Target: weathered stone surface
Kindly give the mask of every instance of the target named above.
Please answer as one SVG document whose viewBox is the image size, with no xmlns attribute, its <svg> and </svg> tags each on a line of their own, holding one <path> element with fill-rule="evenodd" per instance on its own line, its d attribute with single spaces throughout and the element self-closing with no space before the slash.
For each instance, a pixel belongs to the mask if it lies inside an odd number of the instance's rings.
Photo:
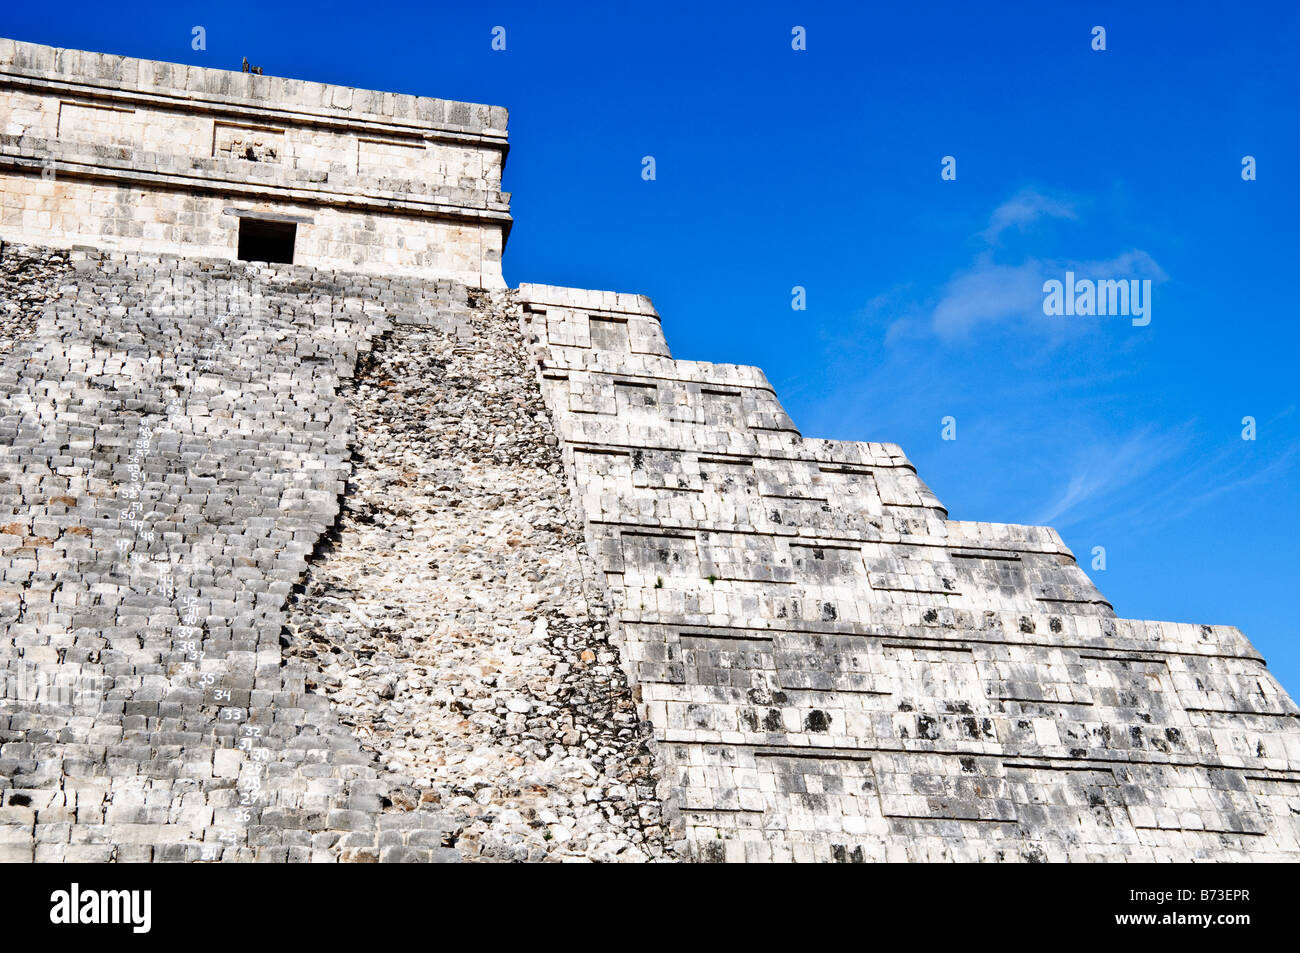
<svg viewBox="0 0 1300 953">
<path fill-rule="evenodd" d="M 500 191 L 506 148 L 505 109 L 112 56 L 0 39 L 0 227 L 6 240 L 62 247 L 79 243 L 150 254 L 173 253 L 182 247 L 192 256 L 237 258 L 241 223 L 248 218 L 294 222 L 297 261 L 370 273 L 449 277 L 486 287 L 502 287 L 501 257 L 511 220 L 508 195 Z"/>
<path fill-rule="evenodd" d="M 1300 856 L 1300 713 L 1237 629 L 1118 619 L 1052 529 L 952 521 L 896 445 L 803 439 L 758 369 L 672 360 L 651 302 L 638 296 L 531 285 L 500 290 L 499 255 L 510 215 L 500 187 L 506 115 L 497 109 L 0 42 L 0 861 L 347 862 L 766 860 L 1293 860 Z M 249 213 L 297 219 L 309 268 L 235 262 L 235 221 Z M 180 178 L 202 179 L 201 201 Z"/>
<path fill-rule="evenodd" d="M 58 296 L 60 284 L 67 279 L 70 272 L 67 252 L 49 249 L 20 246 L 10 246 L 7 253 L 0 245 L 0 355 L 7 354 L 33 334 L 43 309 Z"/>
<path fill-rule="evenodd" d="M 608 636 L 603 603 L 583 586 L 586 555 L 581 524 L 573 515 L 557 441 L 520 333 L 517 310 L 476 293 L 445 321 L 424 328 L 397 322 L 363 358 L 354 381 L 343 390 L 357 427 L 355 465 L 337 529 L 309 569 L 290 614 L 291 653 L 319 670 L 319 688 L 380 762 L 413 779 L 409 796 L 444 813 L 461 854 L 471 858 L 526 860 L 581 858 L 614 862 L 664 857 L 666 850 L 647 737 Z"/>
<path fill-rule="evenodd" d="M 60 297 L 48 300 L 32 334 L 4 357 L 0 403 L 0 509 L 9 534 L 3 551 L 0 738 L 3 804 L 35 808 L 37 822 L 26 830 L 40 860 L 73 859 L 86 843 L 164 852 L 158 859 L 253 859 L 257 849 L 286 844 L 287 829 L 326 828 L 335 808 L 346 808 L 355 786 L 380 777 L 353 739 L 331 717 L 325 700 L 305 694 L 302 673 L 280 667 L 283 604 L 317 538 L 333 521 L 346 472 L 347 410 L 335 394 L 339 372 L 350 372 L 358 349 L 388 322 L 372 299 L 391 294 L 389 282 L 213 262 L 111 257 L 76 251 Z M 401 291 L 412 302 L 448 294 L 449 285 L 431 284 L 421 292 Z M 32 251 L 7 245 L 4 255 L 31 260 Z"/>
<path fill-rule="evenodd" d="M 672 780 L 667 807 L 699 860 L 1044 860 L 1115 861 L 1293 859 L 1300 855 L 1300 736 L 1295 705 L 1234 628 L 1119 619 L 1049 528 L 951 521 L 897 446 L 803 439 L 758 369 L 672 360 L 647 298 L 524 284 L 520 296 L 597 564 L 614 610 L 612 624 Z"/>
<path fill-rule="evenodd" d="M 672 857 L 655 790 L 652 749 L 606 629 L 604 603 L 584 586 L 582 528 L 570 504 L 557 442 L 511 305 L 448 282 L 342 275 L 302 268 L 74 251 L 70 265 L 58 253 L 8 245 L 0 269 L 21 292 L 6 296 L 11 324 L 27 335 L 4 359 L 0 454 L 4 642 L 0 642 L 0 810 L 15 816 L 5 853 L 54 861 L 90 856 L 79 845 L 102 844 L 95 858 L 277 860 L 420 861 L 464 859 L 633 861 Z"/>
</svg>

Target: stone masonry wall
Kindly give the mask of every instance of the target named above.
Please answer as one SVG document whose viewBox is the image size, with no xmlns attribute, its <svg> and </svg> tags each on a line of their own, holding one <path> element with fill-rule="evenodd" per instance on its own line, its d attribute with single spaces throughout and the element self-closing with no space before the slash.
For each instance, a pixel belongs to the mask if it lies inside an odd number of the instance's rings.
<svg viewBox="0 0 1300 953">
<path fill-rule="evenodd" d="M 62 246 L 84 243 L 136 252 L 227 258 L 237 257 L 239 216 L 292 216 L 298 223 L 294 262 L 361 272 L 449 278 L 487 287 L 502 287 L 501 256 L 510 226 L 509 195 L 500 190 L 507 146 L 505 109 L 49 47 L 0 38 L 0 225 L 7 240 Z"/>
<path fill-rule="evenodd" d="M 289 597 L 322 538 L 333 529 L 352 464 L 353 421 L 340 390 L 372 338 L 435 329 L 472 353 L 482 343 L 455 333 L 474 329 L 463 286 L 276 267 L 73 250 L 69 274 L 42 276 L 43 300 L 32 300 L 31 263 L 57 260 L 52 253 L 5 246 L 7 309 L 40 315 L 0 368 L 0 860 L 440 860 L 549 854 L 568 828 L 581 856 L 628 859 L 657 853 L 653 793 L 645 794 L 643 742 L 626 701 L 589 705 L 597 691 L 618 690 L 615 662 L 559 566 L 532 569 L 546 585 L 510 619 L 524 629 L 495 633 L 494 652 L 530 655 L 525 665 L 504 664 L 496 689 L 508 706 L 533 698 L 525 727 L 542 748 L 551 740 L 548 718 L 570 731 L 584 758 L 543 756 L 512 777 L 496 759 L 472 779 L 409 757 L 394 764 L 346 697 L 334 705 L 313 686 L 331 687 L 336 667 L 305 652 L 286 623 Z M 545 502 L 537 485 L 512 524 L 524 531 L 523 513 L 547 515 L 534 532 L 565 540 L 562 498 Z M 536 392 L 521 405 L 532 421 L 512 444 L 500 426 L 494 436 L 517 453 L 544 434 Z M 571 770 L 609 776 L 594 805 L 573 806 Z M 556 657 L 576 652 L 569 679 L 528 641 L 543 628 Z M 467 582 L 473 553 L 448 547 L 447 579 Z M 379 615 L 367 576 L 353 582 L 359 604 Z M 455 801 L 463 788 L 480 796 L 468 806 Z M 413 691 L 414 671 L 393 693 Z"/>
<path fill-rule="evenodd" d="M 267 191 L 254 185 L 241 194 L 191 192 L 182 187 L 133 187 L 128 183 L 90 181 L 63 174 L 41 177 L 41 164 L 50 156 L 34 144 L 9 141 L 0 135 L 0 154 L 12 145 L 19 167 L 10 175 L 0 168 L 0 229 L 13 240 L 64 246 L 83 244 L 151 253 L 235 259 L 241 218 L 231 212 L 287 214 L 298 219 L 293 261 L 310 266 L 389 275 L 445 277 L 478 285 L 500 286 L 499 265 L 503 244 L 502 230 L 428 218 L 393 208 L 378 216 L 374 210 L 342 208 L 314 203 L 309 194 L 287 194 L 267 203 Z"/>
<path fill-rule="evenodd" d="M 572 513 L 559 447 L 519 330 L 518 309 L 477 292 L 452 327 L 394 326 L 363 358 L 355 380 L 344 392 L 357 426 L 355 467 L 336 534 L 309 570 L 290 613 L 291 655 L 319 668 L 320 689 L 380 762 L 413 779 L 421 801 L 433 803 L 456 823 L 458 848 L 467 857 L 520 860 L 581 858 L 628 861 L 670 857 L 655 789 L 648 724 L 641 724 L 615 649 L 608 644 L 607 612 L 589 564 L 580 521 Z"/>
<path fill-rule="evenodd" d="M 614 633 L 657 741 L 691 857 L 701 860 L 1051 860 L 1104 861 L 1298 859 L 1300 851 L 1300 711 L 1234 628 L 1119 619 L 1049 528 L 952 521 L 897 446 L 802 438 L 758 369 L 672 360 L 651 302 L 634 295 L 523 285 L 520 290 L 548 404 L 555 414 L 591 549 L 610 596 Z"/>
<path fill-rule="evenodd" d="M 518 300 L 449 283 L 211 261 L 4 246 L 0 262 L 9 345 L 0 366 L 0 860 L 942 860 L 1292 860 L 1300 851 L 1300 742 L 1296 708 L 1235 628 L 1120 620 L 1051 529 L 952 521 L 896 446 L 804 440 L 757 369 L 672 360 L 650 302 L 631 296 L 524 285 Z"/>
<path fill-rule="evenodd" d="M 345 417 L 333 391 L 367 337 L 382 327 L 382 310 L 366 303 L 390 290 L 384 285 L 173 259 L 121 258 L 76 251 L 65 294 L 48 302 L 33 336 L 5 357 L 0 402 L 0 476 L 3 480 L 3 699 L 0 715 L 0 779 L 4 800 L 0 841 L 6 860 L 318 859 L 378 855 L 378 812 L 387 788 L 347 733 L 330 721 L 326 700 L 303 691 L 301 673 L 280 670 L 281 608 L 318 535 L 332 521 L 345 470 Z"/>
</svg>

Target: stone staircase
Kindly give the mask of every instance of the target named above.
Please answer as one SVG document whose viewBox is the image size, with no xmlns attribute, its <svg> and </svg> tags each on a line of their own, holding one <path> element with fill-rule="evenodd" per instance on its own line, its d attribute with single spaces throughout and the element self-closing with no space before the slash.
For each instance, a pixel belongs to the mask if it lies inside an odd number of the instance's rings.
<svg viewBox="0 0 1300 953">
<path fill-rule="evenodd" d="M 0 374 L 0 558 L 4 633 L 0 640 L 0 859 L 50 861 L 245 860 L 449 860 L 453 824 L 409 796 L 407 780 L 384 770 L 336 720 L 325 697 L 307 690 L 302 665 L 286 665 L 281 646 L 286 601 L 320 538 L 334 522 L 350 467 L 350 419 L 337 390 L 372 337 L 400 320 L 422 325 L 451 322 L 467 291 L 449 283 L 348 276 L 302 268 L 107 254 L 79 248 L 42 303 L 33 300 L 26 268 L 11 268 L 30 334 L 5 354 Z M 4 258 L 48 259 L 48 253 L 10 245 Z"/>
</svg>

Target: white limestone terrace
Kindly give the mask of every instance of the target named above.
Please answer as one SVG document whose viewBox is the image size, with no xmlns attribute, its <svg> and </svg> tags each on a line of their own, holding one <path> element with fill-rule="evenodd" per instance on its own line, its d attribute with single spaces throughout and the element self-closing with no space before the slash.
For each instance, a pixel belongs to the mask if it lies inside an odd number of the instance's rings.
<svg viewBox="0 0 1300 953">
<path fill-rule="evenodd" d="M 1300 853 L 1300 711 L 1235 627 L 1118 619 L 1055 531 L 1044 527 L 952 521 L 897 445 L 807 439 L 800 435 L 758 368 L 673 360 L 649 298 L 527 284 L 518 292 L 593 554 L 614 611 L 612 629 L 672 784 L 667 796 L 694 859 L 863 862 L 873 860 L 1104 861 L 1296 859 Z"/>
</svg>

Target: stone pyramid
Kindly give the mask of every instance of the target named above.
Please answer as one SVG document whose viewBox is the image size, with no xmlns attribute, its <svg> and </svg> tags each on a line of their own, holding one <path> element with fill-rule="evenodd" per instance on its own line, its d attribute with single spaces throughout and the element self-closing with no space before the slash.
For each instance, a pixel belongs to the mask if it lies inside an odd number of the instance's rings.
<svg viewBox="0 0 1300 953">
<path fill-rule="evenodd" d="M 1051 528 L 953 521 L 896 445 L 805 439 L 758 368 L 674 360 L 647 297 L 528 284 L 506 289 L 499 267 L 512 220 L 501 180 L 507 146 L 504 109 L 0 41 L 0 861 L 281 861 L 1010 861 L 1293 860 L 1300 856 L 1300 712 L 1236 628 L 1119 619 Z"/>
</svg>

